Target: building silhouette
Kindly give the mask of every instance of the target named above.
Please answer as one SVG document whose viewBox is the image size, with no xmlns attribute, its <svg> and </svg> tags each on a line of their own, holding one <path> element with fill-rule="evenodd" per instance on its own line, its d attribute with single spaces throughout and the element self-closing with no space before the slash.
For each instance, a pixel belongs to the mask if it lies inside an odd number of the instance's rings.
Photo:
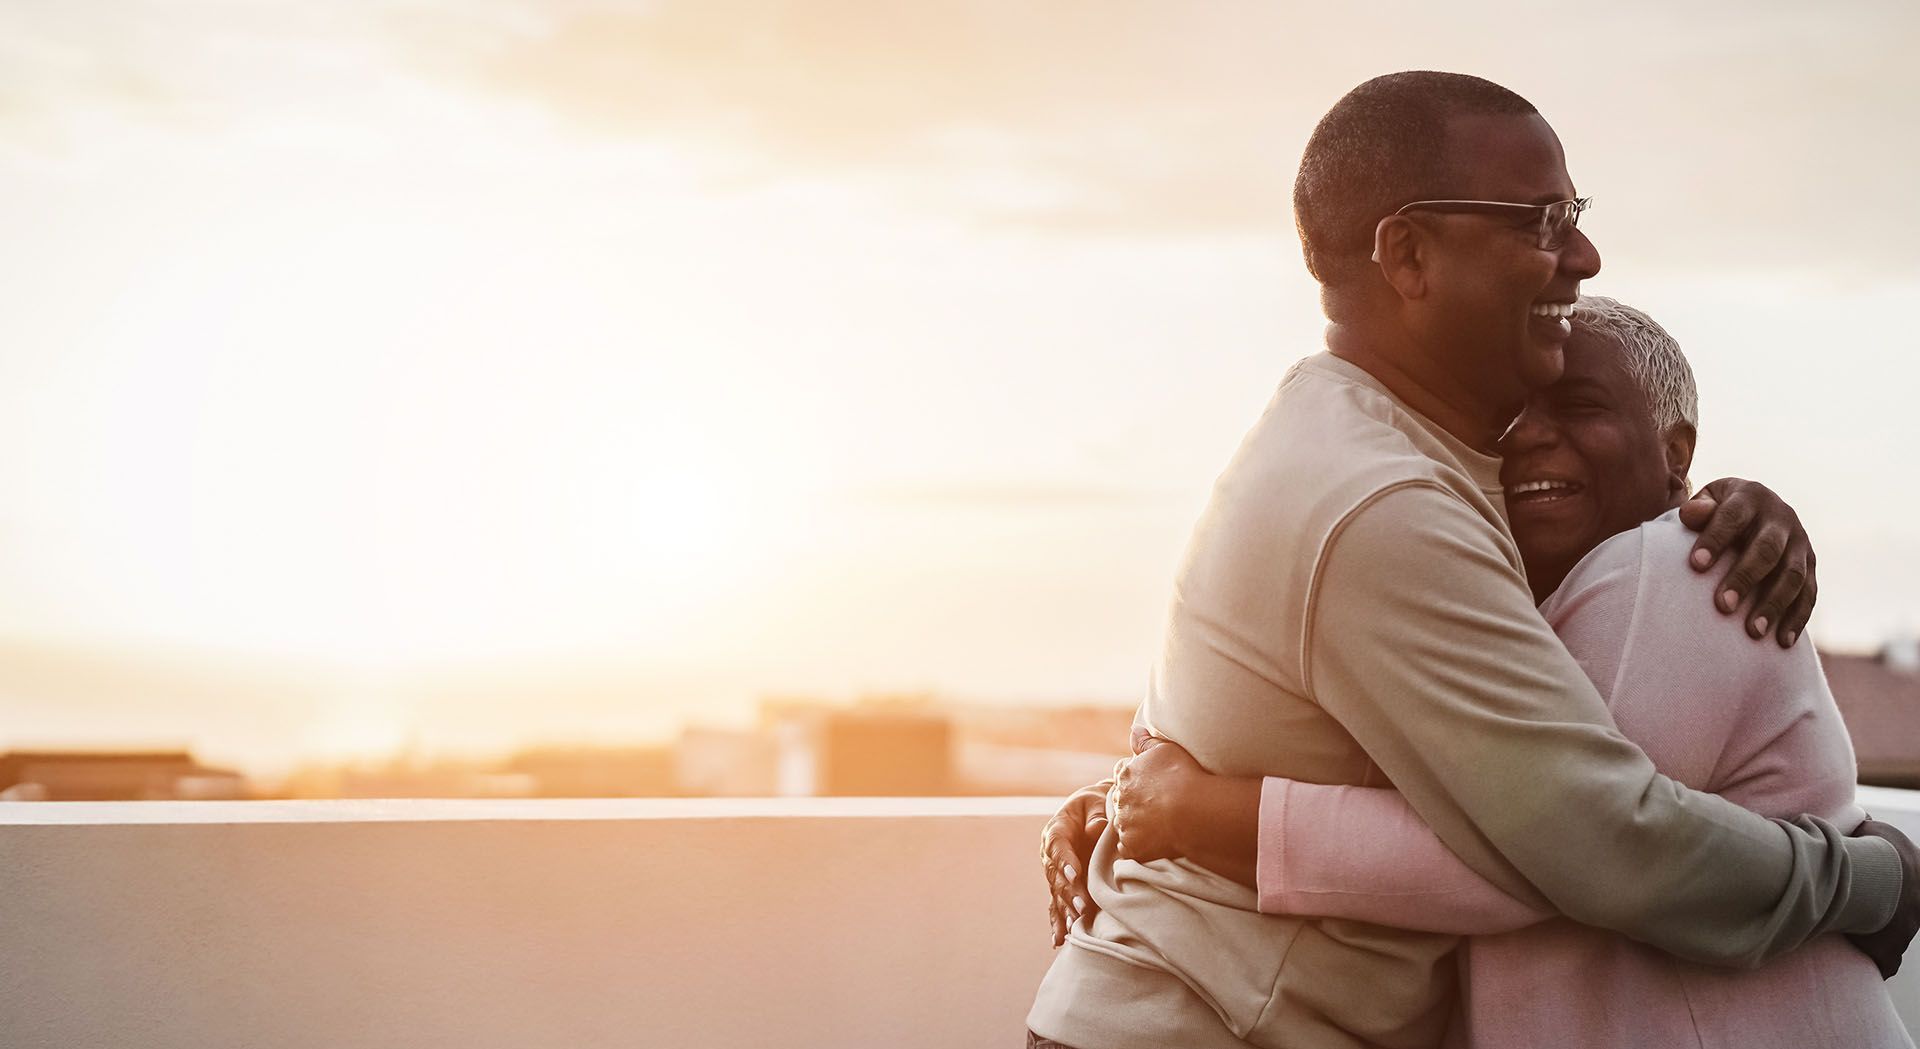
<svg viewBox="0 0 1920 1049">
<path fill-rule="evenodd" d="M 1920 788 L 1920 643 L 1909 637 L 1889 642 L 1876 655 L 1821 654 L 1830 686 L 1854 744 L 1861 784 L 1911 789 Z"/>
<path fill-rule="evenodd" d="M 121 800 L 229 800 L 249 797 L 247 781 L 238 772 L 200 765 L 188 751 L 82 751 L 18 750 L 0 754 L 0 800 L 88 801 Z"/>
</svg>

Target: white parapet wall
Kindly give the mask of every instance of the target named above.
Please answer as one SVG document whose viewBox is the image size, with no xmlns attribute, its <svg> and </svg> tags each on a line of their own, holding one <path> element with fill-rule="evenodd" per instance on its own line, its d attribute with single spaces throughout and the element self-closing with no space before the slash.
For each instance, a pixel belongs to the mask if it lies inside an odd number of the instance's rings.
<svg viewBox="0 0 1920 1049">
<path fill-rule="evenodd" d="M 0 1045 L 12 1049 L 483 1049 L 635 1047 L 828 1049 L 1021 1046 L 1025 1008 L 1049 957 L 1044 891 L 1037 868 L 1038 832 L 1053 799 L 795 799 L 735 801 L 470 801 L 0 804 Z M 1920 838 L 1920 793 L 1863 791 L 1866 807 Z M 1898 978 L 1895 994 L 1911 1028 L 1920 1017 L 1920 973 Z"/>
<path fill-rule="evenodd" d="M 883 800 L 192 803 L 18 803 L 0 807 L 0 1047 L 30 1049 L 589 1049 L 597 1047 L 976 1047 L 1023 1044 L 1022 1017 L 1051 951 L 1037 834 L 1054 800 Z"/>
</svg>

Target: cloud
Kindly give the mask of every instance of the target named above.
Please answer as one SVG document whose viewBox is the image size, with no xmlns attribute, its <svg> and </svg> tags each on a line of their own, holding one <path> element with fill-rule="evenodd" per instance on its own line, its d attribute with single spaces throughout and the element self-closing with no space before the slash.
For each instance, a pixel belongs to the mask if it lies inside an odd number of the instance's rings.
<svg viewBox="0 0 1920 1049">
<path fill-rule="evenodd" d="M 536 101 L 581 126 L 605 134 L 671 137 L 727 160 L 734 174 L 767 179 L 822 172 L 883 171 L 903 176 L 905 194 L 993 221 L 1081 230 L 1270 232 L 1287 221 L 1286 186 L 1298 145 L 1260 130 L 1286 126 L 1286 92 L 1275 92 L 1266 49 L 1247 45 L 1218 14 L 1163 5 L 1088 3 L 932 2 L 898 5 L 855 0 L 669 0 L 643 7 L 580 5 L 452 52 L 420 21 L 412 29 L 416 57 L 427 67 L 507 95 Z"/>
<path fill-rule="evenodd" d="M 1909 47 L 1920 35 L 1920 9 L 1906 0 L 1853 0 L 1817 6 L 1724 0 L 1684 5 L 1632 1 L 1606 7 L 1498 0 L 1442 5 L 1384 0 L 1362 11 L 1332 4 L 970 0 L 656 0 L 647 4 L 585 0 L 391 0 L 378 6 L 85 3 L 0 7 L 0 140 L 54 152 L 103 130 L 73 113 L 105 111 L 190 134 L 239 122 L 403 126 L 421 104 L 408 87 L 419 83 L 487 105 L 542 112 L 585 135 L 662 144 L 697 160 L 716 189 L 801 179 L 837 179 L 983 226 L 1079 236 L 1249 235 L 1291 241 L 1288 189 L 1300 147 L 1318 114 L 1352 84 L 1395 68 L 1464 68 L 1508 84 L 1535 100 L 1563 134 L 1578 184 L 1601 200 L 1592 220 L 1610 261 L 1862 275 L 1920 267 L 1904 242 L 1920 229 L 1920 201 L 1907 186 L 1920 161 L 1920 72 Z"/>
<path fill-rule="evenodd" d="M 993 481 L 934 483 L 902 483 L 866 487 L 844 493 L 845 500 L 862 505 L 937 510 L 1023 511 L 1146 508 L 1159 508 L 1166 504 L 1170 493 L 1139 487 L 1062 482 L 999 480 Z"/>
<path fill-rule="evenodd" d="M 1906 191 L 1920 148 L 1899 130 L 1920 122 L 1920 78 L 1906 48 L 1920 33 L 1920 16 L 1911 5 L 1868 0 L 1819 8 L 1745 4 L 1580 6 L 1391 4 L 1363 14 L 1328 5 L 923 0 L 909 5 L 857 0 L 663 0 L 643 6 L 584 3 L 550 8 L 456 54 L 416 35 L 426 64 L 489 90 L 532 101 L 599 133 L 670 137 L 723 158 L 752 179 L 854 170 L 892 174 L 895 192 L 990 223 L 1052 232 L 1141 234 L 1248 233 L 1291 238 L 1288 186 L 1300 146 L 1318 113 L 1352 83 L 1389 68 L 1458 68 L 1480 72 L 1528 93 L 1561 128 L 1580 181 L 1616 210 L 1604 221 L 1641 255 L 1744 267 L 1915 266 L 1901 236 L 1920 229 L 1920 199 Z"/>
</svg>

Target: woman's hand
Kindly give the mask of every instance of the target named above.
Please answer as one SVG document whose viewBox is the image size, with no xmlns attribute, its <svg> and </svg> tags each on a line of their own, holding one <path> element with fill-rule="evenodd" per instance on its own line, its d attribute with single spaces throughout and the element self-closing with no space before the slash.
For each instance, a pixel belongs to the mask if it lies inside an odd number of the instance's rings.
<svg viewBox="0 0 1920 1049">
<path fill-rule="evenodd" d="M 1050 892 L 1049 911 L 1055 948 L 1063 945 L 1069 928 L 1074 920 L 1092 917 L 1097 909 L 1087 888 L 1086 876 L 1087 864 L 1096 843 L 1107 826 L 1106 802 L 1113 780 L 1106 780 L 1074 792 L 1043 828 L 1042 845 L 1043 867 Z"/>
<path fill-rule="evenodd" d="M 1183 747 L 1163 739 L 1151 737 L 1135 741 L 1137 755 L 1120 769 L 1110 798 L 1120 857 L 1142 862 L 1179 856 L 1251 888 L 1256 887 L 1260 802 L 1263 780 L 1255 776 L 1226 776 L 1209 773 Z"/>
<path fill-rule="evenodd" d="M 1111 795 L 1120 857 L 1143 862 L 1188 854 L 1181 833 L 1185 822 L 1181 817 L 1183 802 L 1189 801 L 1211 776 L 1183 747 L 1165 740 L 1149 737 L 1138 754 L 1121 768 Z"/>
</svg>

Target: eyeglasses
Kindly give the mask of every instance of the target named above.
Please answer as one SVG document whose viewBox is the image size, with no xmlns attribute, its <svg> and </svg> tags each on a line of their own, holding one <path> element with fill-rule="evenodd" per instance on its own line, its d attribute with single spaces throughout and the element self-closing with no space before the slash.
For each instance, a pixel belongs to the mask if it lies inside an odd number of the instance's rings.
<svg viewBox="0 0 1920 1049">
<path fill-rule="evenodd" d="M 1394 212 L 1400 216 L 1414 209 L 1447 213 L 1472 213 L 1498 215 L 1532 216 L 1537 225 L 1538 247 L 1543 250 L 1557 250 L 1565 245 L 1582 212 L 1591 206 L 1592 197 L 1581 197 L 1544 204 L 1535 204 L 1466 200 L 1433 200 L 1412 202 Z"/>
</svg>

